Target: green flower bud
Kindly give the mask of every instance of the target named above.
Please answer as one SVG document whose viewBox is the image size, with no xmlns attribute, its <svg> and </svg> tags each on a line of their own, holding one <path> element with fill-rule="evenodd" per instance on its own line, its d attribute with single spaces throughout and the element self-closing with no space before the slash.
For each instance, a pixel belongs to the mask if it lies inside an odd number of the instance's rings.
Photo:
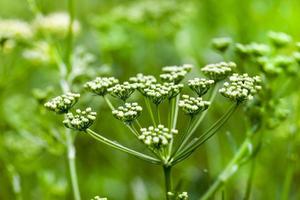
<svg viewBox="0 0 300 200">
<path fill-rule="evenodd" d="M 216 50 L 222 52 L 220 53 L 224 53 L 229 47 L 232 42 L 232 39 L 228 37 L 222 37 L 218 38 L 214 38 L 212 41 L 212 47 Z"/>
<path fill-rule="evenodd" d="M 170 87 L 166 86 L 168 85 L 160 84 L 152 84 L 146 88 L 143 88 L 142 93 L 143 94 L 148 98 L 155 104 L 157 105 L 161 103 L 167 98 L 169 97 Z"/>
<path fill-rule="evenodd" d="M 128 80 L 132 83 L 135 83 L 136 85 L 138 90 L 144 95 L 144 91 L 143 89 L 148 87 L 152 84 L 155 84 L 157 81 L 155 77 L 151 75 L 144 75 L 141 73 L 140 73 L 135 76 L 136 77 L 132 77 Z"/>
<path fill-rule="evenodd" d="M 175 199 L 178 200 L 188 200 L 189 198 L 188 193 L 187 192 L 183 192 L 177 195 L 179 196 Z"/>
<path fill-rule="evenodd" d="M 139 137 L 140 140 L 144 142 L 143 143 L 150 147 L 154 149 L 160 149 L 166 146 L 168 146 L 174 135 L 178 134 L 178 132 L 175 128 L 171 130 L 167 128 L 160 124 L 160 125 L 157 126 L 157 128 L 151 126 L 148 128 L 143 128 L 139 131 L 141 131 L 141 135 Z"/>
<path fill-rule="evenodd" d="M 276 32 L 273 31 L 269 32 L 268 36 L 271 42 L 276 48 L 280 48 L 286 46 L 291 43 L 292 39 L 293 38 L 289 35 L 285 33 L 281 32 Z"/>
<path fill-rule="evenodd" d="M 57 113 L 57 114 L 61 114 L 66 113 L 76 104 L 80 96 L 80 94 L 72 93 L 68 93 L 60 96 L 58 96 L 45 103 L 44 106 L 48 109 Z"/>
<path fill-rule="evenodd" d="M 298 64 L 299 66 L 300 64 L 300 52 L 295 52 L 294 51 L 293 56 L 295 60 Z"/>
<path fill-rule="evenodd" d="M 80 131 L 84 131 L 91 126 L 96 119 L 96 112 L 92 112 L 92 109 L 89 107 L 85 109 L 87 110 L 81 111 L 80 109 L 76 109 L 76 114 L 70 113 L 70 112 L 66 114 L 65 119 L 63 122 L 66 127 L 72 129 Z"/>
<path fill-rule="evenodd" d="M 209 64 L 202 68 L 201 70 L 204 74 L 204 75 L 208 77 L 216 82 L 220 81 L 224 79 L 229 75 L 232 73 L 234 67 L 235 69 L 236 65 L 234 62 L 221 62 L 219 63 L 213 64 Z"/>
<path fill-rule="evenodd" d="M 181 100 L 179 102 L 179 107 L 181 107 L 184 113 L 189 114 L 187 115 L 193 116 L 205 110 L 209 107 L 210 103 L 209 101 L 205 101 L 200 97 L 191 97 L 187 95 L 183 95 Z"/>
<path fill-rule="evenodd" d="M 200 97 L 207 93 L 207 92 L 210 88 L 211 87 L 213 86 L 215 82 L 214 80 L 210 80 L 203 78 L 195 78 L 193 79 L 188 81 L 188 86 Z"/>
<path fill-rule="evenodd" d="M 113 77 L 97 77 L 95 80 L 87 82 L 84 86 L 87 90 L 92 92 L 98 95 L 103 96 L 107 94 L 108 90 L 108 88 L 112 87 L 117 84 L 118 84 L 119 80 Z"/>
<path fill-rule="evenodd" d="M 169 87 L 168 98 L 169 100 L 175 97 L 180 94 L 180 93 L 182 90 L 184 86 L 183 84 L 166 83 L 165 83 L 163 85 L 167 87 L 168 89 Z"/>
<path fill-rule="evenodd" d="M 118 84 L 107 90 L 111 95 L 117 98 L 119 98 L 124 101 L 125 101 L 130 97 L 137 87 L 137 84 L 133 83 L 125 82 L 122 84 Z"/>
<path fill-rule="evenodd" d="M 261 90 L 261 86 L 259 85 L 261 81 L 260 77 L 256 76 L 255 77 L 251 77 L 247 74 L 240 75 L 236 73 L 229 77 L 229 82 L 225 82 L 223 86 L 219 91 L 223 96 L 237 102 L 238 103 L 244 102 L 244 101 L 253 99 L 253 96 L 258 93 L 259 90 Z"/>
<path fill-rule="evenodd" d="M 117 109 L 112 111 L 113 116 L 118 119 L 126 123 L 132 123 L 135 119 L 139 117 L 142 111 L 142 107 L 137 104 L 139 103 L 125 103 L 125 105 L 123 106 L 118 107 Z"/>
</svg>

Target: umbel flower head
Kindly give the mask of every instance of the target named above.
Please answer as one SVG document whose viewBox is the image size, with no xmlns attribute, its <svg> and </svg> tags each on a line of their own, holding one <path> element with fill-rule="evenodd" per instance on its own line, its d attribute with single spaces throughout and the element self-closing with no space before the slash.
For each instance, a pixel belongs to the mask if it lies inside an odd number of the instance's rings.
<svg viewBox="0 0 300 200">
<path fill-rule="evenodd" d="M 214 38 L 212 41 L 212 47 L 217 50 L 221 52 L 225 52 L 229 47 L 232 42 L 232 39 L 228 37 L 221 37 L 219 38 Z"/>
<path fill-rule="evenodd" d="M 141 73 L 139 73 L 134 77 L 129 78 L 129 80 L 131 83 L 135 83 L 139 91 L 143 94 L 143 89 L 148 87 L 152 84 L 156 83 L 157 81 L 155 77 L 151 75 L 144 75 Z"/>
<path fill-rule="evenodd" d="M 168 93 L 168 98 L 169 100 L 177 96 L 182 90 L 184 86 L 183 84 L 166 83 L 165 83 L 163 85 L 168 88 L 169 92 Z"/>
<path fill-rule="evenodd" d="M 133 83 L 125 82 L 122 84 L 116 84 L 116 85 L 112 87 L 107 90 L 111 95 L 117 98 L 119 98 L 124 101 L 126 101 L 131 95 L 135 90 L 137 88 L 137 84 Z"/>
<path fill-rule="evenodd" d="M 187 95 L 183 95 L 181 100 L 179 102 L 179 107 L 181 107 L 184 112 L 185 113 L 189 115 L 193 116 L 207 109 L 210 104 L 210 102 L 209 101 L 205 101 L 200 97 L 191 97 Z"/>
<path fill-rule="evenodd" d="M 30 26 L 27 22 L 15 19 L 0 19 L 0 40 L 4 39 L 21 40 L 27 40 L 32 38 L 33 34 Z"/>
<path fill-rule="evenodd" d="M 118 109 L 112 111 L 113 116 L 118 119 L 126 123 L 130 123 L 134 121 L 135 119 L 139 117 L 142 111 L 142 107 L 137 104 L 139 103 L 125 103 L 124 106 L 121 106 L 117 108 Z"/>
<path fill-rule="evenodd" d="M 273 45 L 278 48 L 283 47 L 287 45 L 292 41 L 292 37 L 289 35 L 285 33 L 281 32 L 276 32 L 272 31 L 270 32 L 269 32 L 268 36 Z"/>
<path fill-rule="evenodd" d="M 211 80 L 203 78 L 195 78 L 188 81 L 188 86 L 200 97 L 207 93 L 208 90 L 214 85 L 215 81 L 213 80 Z"/>
<path fill-rule="evenodd" d="M 182 66 L 167 66 L 162 69 L 164 73 L 160 75 L 160 78 L 165 82 L 172 82 L 176 84 L 183 80 L 186 74 L 191 71 L 192 67 L 191 65 L 187 64 L 186 64 Z"/>
<path fill-rule="evenodd" d="M 240 75 L 236 73 L 229 77 L 229 82 L 225 82 L 223 86 L 219 91 L 223 96 L 228 98 L 239 103 L 240 103 L 246 100 L 250 100 L 253 99 L 253 95 L 257 94 L 260 89 L 261 91 L 261 86 L 259 85 L 261 81 L 260 77 L 257 76 L 251 77 L 247 74 Z"/>
<path fill-rule="evenodd" d="M 219 63 L 213 64 L 209 64 L 202 68 L 201 70 L 204 74 L 206 76 L 211 79 L 215 81 L 215 82 L 220 81 L 224 79 L 229 75 L 232 73 L 234 67 L 235 69 L 236 65 L 234 62 L 221 62 Z"/>
<path fill-rule="evenodd" d="M 174 134 L 176 135 L 179 132 L 175 129 L 173 129 L 171 130 L 167 128 L 160 124 L 160 125 L 157 126 L 157 128 L 151 126 L 148 128 L 143 128 L 139 131 L 141 131 L 141 135 L 139 137 L 140 140 L 144 142 L 143 143 L 150 147 L 155 149 L 159 149 L 163 147 L 168 145 L 172 139 Z"/>
<path fill-rule="evenodd" d="M 171 88 L 166 85 L 157 83 L 158 84 L 151 84 L 151 85 L 147 87 L 142 89 L 142 94 L 143 94 L 153 102 L 153 103 L 157 105 L 161 103 L 167 98 L 168 98 L 170 89 Z"/>
<path fill-rule="evenodd" d="M 76 109 L 76 114 L 70 113 L 70 112 L 66 114 L 65 119 L 63 122 L 66 127 L 72 129 L 80 131 L 84 131 L 92 125 L 96 118 L 96 112 L 93 112 L 91 108 L 89 107 L 84 110 Z"/>
<path fill-rule="evenodd" d="M 80 96 L 80 94 L 72 93 L 68 93 L 60 96 L 58 96 L 45 103 L 44 105 L 46 108 L 59 114 L 67 113 L 77 102 Z"/>
<path fill-rule="evenodd" d="M 87 82 L 84 86 L 86 89 L 98 95 L 103 96 L 107 94 L 108 90 L 108 88 L 112 87 L 117 84 L 118 84 L 119 80 L 113 77 L 98 77 L 92 81 Z"/>
</svg>

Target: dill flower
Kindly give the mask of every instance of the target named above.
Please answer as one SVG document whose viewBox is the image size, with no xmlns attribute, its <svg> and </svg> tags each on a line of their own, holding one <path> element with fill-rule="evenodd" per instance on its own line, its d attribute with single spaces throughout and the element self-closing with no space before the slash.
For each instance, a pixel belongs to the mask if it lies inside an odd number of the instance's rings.
<svg viewBox="0 0 300 200">
<path fill-rule="evenodd" d="M 43 41 L 39 41 L 35 43 L 32 48 L 26 49 L 22 52 L 22 56 L 29 61 L 36 64 L 46 63 L 51 63 L 51 62 L 53 59 L 51 51 L 51 47 L 50 47 L 49 43 Z"/>
<path fill-rule="evenodd" d="M 134 121 L 135 119 L 139 117 L 142 111 L 142 107 L 137 104 L 139 103 L 125 103 L 124 106 L 121 106 L 116 109 L 112 111 L 113 116 L 118 119 L 126 123 L 130 123 Z"/>
<path fill-rule="evenodd" d="M 293 38 L 289 35 L 285 33 L 281 32 L 276 32 L 273 31 L 269 32 L 268 36 L 270 40 L 275 47 L 280 48 L 286 46 L 291 43 L 292 39 Z"/>
<path fill-rule="evenodd" d="M 271 50 L 269 46 L 265 44 L 257 43 L 243 44 L 237 43 L 235 47 L 237 49 L 235 49 L 238 54 L 242 56 L 251 56 L 258 57 L 263 56 L 269 54 Z"/>
<path fill-rule="evenodd" d="M 175 129 L 169 130 L 171 129 L 169 129 L 160 124 L 160 125 L 157 126 L 157 128 L 151 126 L 147 128 L 143 128 L 139 131 L 141 131 L 141 135 L 139 137 L 140 140 L 144 142 L 143 143 L 150 147 L 155 149 L 159 149 L 169 144 L 173 137 L 173 135 L 175 135 L 179 132 Z"/>
<path fill-rule="evenodd" d="M 223 53 L 224 52 L 227 50 L 232 42 L 232 39 L 228 37 L 221 37 L 217 38 L 214 38 L 212 41 L 212 46 L 214 49 L 219 51 Z"/>
<path fill-rule="evenodd" d="M 15 19 L 0 19 L 0 40 L 4 39 L 21 40 L 27 40 L 31 38 L 32 38 L 33 34 L 30 26 L 27 22 Z"/>
<path fill-rule="evenodd" d="M 125 82 L 122 84 L 116 84 L 116 85 L 112 87 L 107 90 L 111 95 L 117 98 L 119 98 L 124 101 L 125 101 L 130 97 L 137 87 L 137 85 L 133 83 Z"/>
<path fill-rule="evenodd" d="M 145 75 L 141 73 L 139 73 L 134 77 L 130 77 L 129 80 L 131 83 L 135 83 L 138 90 L 144 95 L 143 90 L 143 89 L 148 87 L 152 84 L 155 84 L 157 81 L 155 77 L 151 75 Z"/>
<path fill-rule="evenodd" d="M 179 194 L 178 195 L 177 199 L 180 200 L 188 200 L 189 197 L 187 192 L 183 192 Z"/>
<path fill-rule="evenodd" d="M 253 96 L 258 93 L 259 90 L 261 90 L 261 86 L 259 85 L 261 81 L 260 77 L 257 76 L 251 77 L 247 74 L 240 75 L 236 73 L 229 77 L 229 82 L 225 82 L 223 86 L 219 91 L 223 96 L 237 102 L 238 103 L 240 103 L 244 101 L 253 99 Z"/>
<path fill-rule="evenodd" d="M 214 85 L 215 81 L 213 80 L 211 80 L 203 78 L 195 78 L 188 81 L 188 86 L 200 97 L 207 93 L 208 90 Z"/>
<path fill-rule="evenodd" d="M 68 14 L 63 12 L 60 12 L 56 13 L 52 13 L 46 16 L 39 16 L 34 20 L 33 24 L 37 31 L 43 32 L 48 34 L 52 34 L 54 35 L 62 38 L 66 36 L 69 30 L 69 28 L 70 18 Z M 77 35 L 80 31 L 80 23 L 76 20 L 74 20 L 72 30 L 74 35 Z"/>
<path fill-rule="evenodd" d="M 143 94 L 148 98 L 155 104 L 157 105 L 161 103 L 167 98 L 169 97 L 170 86 L 169 88 L 167 85 L 156 83 L 158 84 L 151 84 L 151 85 L 147 87 L 142 89 L 143 92 L 141 93 Z"/>
<path fill-rule="evenodd" d="M 176 84 L 183 80 L 187 73 L 191 71 L 192 67 L 191 65 L 187 64 L 186 64 L 182 66 L 167 66 L 162 68 L 162 70 L 164 73 L 160 75 L 161 80 L 165 82 L 174 82 Z"/>
<path fill-rule="evenodd" d="M 222 62 L 214 64 L 209 64 L 203 67 L 201 70 L 204 74 L 204 75 L 208 77 L 216 82 L 220 81 L 224 79 L 229 75 L 232 73 L 233 68 L 237 67 L 235 66 L 237 65 L 233 62 Z"/>
<path fill-rule="evenodd" d="M 169 92 L 168 90 L 168 98 L 169 100 L 177 96 L 182 90 L 184 86 L 183 84 L 166 83 L 165 83 L 163 85 L 168 88 Z"/>
<path fill-rule="evenodd" d="M 179 107 L 181 107 L 184 113 L 189 114 L 187 115 L 193 116 L 205 110 L 209 107 L 210 103 L 209 101 L 205 101 L 200 97 L 191 97 L 187 95 L 182 95 L 182 99 L 179 102 Z"/>
<path fill-rule="evenodd" d="M 107 94 L 108 90 L 108 88 L 112 87 L 117 84 L 118 84 L 119 80 L 113 77 L 98 77 L 92 81 L 87 82 L 84 86 L 87 90 L 92 92 L 98 95 L 103 96 Z"/>
<path fill-rule="evenodd" d="M 91 126 L 96 119 L 96 112 L 93 112 L 91 108 L 89 107 L 84 110 L 76 109 L 76 114 L 70 113 L 70 112 L 66 114 L 65 119 L 63 122 L 66 127 L 72 129 L 80 131 L 84 131 Z"/>
<path fill-rule="evenodd" d="M 58 96 L 45 103 L 44 105 L 46 108 L 59 114 L 67 113 L 77 102 L 80 96 L 80 94 L 72 93 L 68 93 L 60 96 Z"/>
</svg>

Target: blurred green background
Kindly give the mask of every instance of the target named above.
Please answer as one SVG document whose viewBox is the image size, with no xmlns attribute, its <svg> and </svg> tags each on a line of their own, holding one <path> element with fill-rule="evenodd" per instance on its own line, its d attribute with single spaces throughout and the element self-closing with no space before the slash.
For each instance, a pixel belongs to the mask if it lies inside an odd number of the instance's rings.
<svg viewBox="0 0 300 200">
<path fill-rule="evenodd" d="M 91 97 L 82 91 L 82 83 L 99 75 L 113 75 L 123 81 L 139 72 L 158 75 L 162 66 L 192 63 L 197 67 L 194 73 L 207 63 L 214 63 L 224 59 L 211 49 L 211 39 L 220 36 L 228 36 L 241 43 L 246 43 L 254 40 L 260 42 L 266 41 L 266 35 L 269 30 L 282 31 L 291 35 L 295 41 L 300 41 L 300 0 L 294 0 L 197 0 L 139 0 L 89 0 L 83 1 L 75 0 L 75 18 L 80 23 L 81 29 L 74 39 L 75 52 L 74 61 L 82 72 L 74 80 L 73 90 L 83 93 L 82 105 L 92 105 L 99 113 L 99 120 L 92 128 L 128 145 L 135 145 L 133 139 L 123 125 L 111 116 L 110 111 L 99 97 Z M 0 199 L 16 199 L 16 191 L 20 185 L 23 199 L 73 199 L 70 184 L 65 150 L 58 137 L 52 135 L 63 130 L 62 119 L 45 111 L 40 104 L 46 98 L 55 96 L 61 93 L 59 85 L 60 76 L 56 65 L 50 58 L 45 62 L 40 60 L 43 54 L 29 59 L 24 56 L 24 49 L 32 48 L 42 37 L 37 36 L 0 52 Z M 79 134 L 76 139 L 78 176 L 82 199 L 89 199 L 97 195 L 115 199 L 133 199 L 137 200 L 160 199 L 163 195 L 163 179 L 161 169 L 98 143 L 87 135 Z M 209 186 L 211 182 L 223 168 L 232 156 L 231 148 L 224 133 L 229 129 L 238 143 L 242 140 L 245 129 L 241 110 L 221 129 L 219 138 L 213 138 L 196 152 L 192 157 L 176 167 L 173 173 L 176 181 L 181 181 L 184 189 L 188 191 L 192 199 L 197 199 Z M 287 166 L 286 157 L 288 150 L 288 138 L 283 131 L 290 125 L 288 121 L 266 135 L 265 147 L 258 159 L 258 165 L 253 184 L 252 199 L 279 199 Z M 4 19 L 17 19 L 32 23 L 36 17 L 26 0 L 0 0 L 0 21 Z M 245 165 L 226 186 L 225 193 L 227 199 L 241 199 L 243 195 L 249 166 Z M 67 0 L 37 0 L 37 7 L 45 15 L 55 12 L 67 12 Z M 299 163 L 297 163 L 291 189 L 290 199 L 300 199 L 300 180 Z M 62 55 L 66 53 L 66 42 L 64 38 L 52 37 L 50 42 L 59 48 Z M 213 122 L 224 110 L 222 101 L 217 101 L 221 103 L 212 110 L 207 122 Z"/>
</svg>

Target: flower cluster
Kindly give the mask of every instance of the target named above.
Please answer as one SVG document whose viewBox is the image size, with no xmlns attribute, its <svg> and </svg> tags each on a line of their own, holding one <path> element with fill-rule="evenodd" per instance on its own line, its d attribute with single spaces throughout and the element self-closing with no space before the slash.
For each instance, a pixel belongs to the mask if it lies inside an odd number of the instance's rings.
<svg viewBox="0 0 300 200">
<path fill-rule="evenodd" d="M 252 96 L 258 93 L 258 92 L 261 88 L 261 86 L 259 85 L 261 81 L 260 77 L 257 76 L 251 77 L 247 74 L 240 75 L 238 74 L 234 74 L 229 78 L 229 82 L 225 82 L 223 86 L 219 91 L 223 96 L 228 98 L 239 103 L 240 103 L 246 100 L 250 100 L 254 97 Z"/>
<path fill-rule="evenodd" d="M 139 117 L 142 111 L 142 107 L 137 104 L 139 103 L 125 103 L 125 105 L 123 106 L 118 107 L 117 109 L 112 111 L 113 116 L 118 119 L 126 123 L 130 123 L 134 121 L 137 117 Z"/>
<path fill-rule="evenodd" d="M 33 35 L 31 28 L 29 24 L 23 21 L 14 19 L 0 19 L 0 40 L 5 39 L 21 40 L 25 40 L 30 39 Z"/>
<path fill-rule="evenodd" d="M 270 31 L 272 32 L 269 32 L 268 36 L 273 45 L 278 48 L 283 47 L 289 44 L 292 40 L 291 36 L 285 33 L 281 32 L 276 32 Z"/>
<path fill-rule="evenodd" d="M 140 140 L 144 142 L 143 143 L 155 149 L 159 149 L 163 147 L 168 145 L 172 139 L 174 134 L 176 134 L 179 132 L 175 129 L 169 130 L 169 129 L 160 124 L 160 125 L 157 126 L 157 128 L 151 126 L 148 128 L 143 128 L 139 131 L 141 131 L 141 135 L 139 137 Z"/>
<path fill-rule="evenodd" d="M 117 79 L 113 77 L 97 77 L 95 80 L 87 82 L 84 86 L 86 89 L 98 95 L 103 96 L 107 94 L 108 90 L 108 88 L 112 87 L 117 84 L 119 83 L 118 79 Z"/>
<path fill-rule="evenodd" d="M 65 119 L 63 122 L 66 127 L 72 129 L 80 131 L 84 131 L 92 125 L 96 118 L 96 112 L 93 112 L 91 108 L 89 107 L 84 110 L 76 109 L 76 113 L 74 116 L 74 114 L 70 112 L 66 114 Z"/>
<path fill-rule="evenodd" d="M 164 73 L 160 75 L 160 78 L 165 82 L 172 82 L 176 84 L 183 80 L 186 74 L 190 71 L 191 71 L 192 67 L 191 65 L 186 64 L 182 66 L 167 66 L 162 69 Z"/>
<path fill-rule="evenodd" d="M 188 86 L 200 97 L 207 93 L 207 92 L 210 88 L 211 87 L 214 85 L 215 81 L 213 80 L 211 80 L 203 78 L 195 78 L 188 81 Z"/>
<path fill-rule="evenodd" d="M 181 107 L 184 112 L 189 115 L 193 116 L 207 109 L 210 104 L 210 102 L 209 101 L 205 101 L 200 97 L 191 97 L 187 95 L 183 95 L 182 98 L 183 99 L 179 101 L 179 107 Z"/>
<path fill-rule="evenodd" d="M 77 102 L 80 96 L 80 94 L 72 93 L 68 93 L 60 96 L 58 96 L 45 103 L 44 105 L 46 108 L 59 114 L 67 113 Z"/>
<path fill-rule="evenodd" d="M 177 198 L 179 200 L 188 200 L 189 197 L 187 192 L 183 192 L 179 194 Z"/>
<path fill-rule="evenodd" d="M 34 24 L 36 30 L 49 34 L 52 34 L 59 37 L 65 37 L 68 32 L 69 27 L 70 19 L 69 15 L 66 13 L 53 13 L 46 16 L 39 16 L 35 19 Z M 72 30 L 75 35 L 79 33 L 80 29 L 80 24 L 76 19 L 73 23 Z"/>
<path fill-rule="evenodd" d="M 214 38 L 212 41 L 212 47 L 217 50 L 221 52 L 225 52 L 229 47 L 232 42 L 232 39 L 227 37 L 221 37 L 219 38 Z"/>
<path fill-rule="evenodd" d="M 152 84 L 155 84 L 157 81 L 155 77 L 151 75 L 144 75 L 141 73 L 139 73 L 134 77 L 129 78 L 129 80 L 131 83 L 135 83 L 138 90 L 143 94 L 143 89 L 148 87 Z"/>
<path fill-rule="evenodd" d="M 126 82 L 122 83 L 124 84 L 116 84 L 116 85 L 112 87 L 107 90 L 111 95 L 117 98 L 119 98 L 124 101 L 126 101 L 131 95 L 135 90 L 137 88 L 137 84 Z"/>
<path fill-rule="evenodd" d="M 241 56 L 251 56 L 258 57 L 266 55 L 270 53 L 271 51 L 270 47 L 268 45 L 264 44 L 257 43 L 243 44 L 237 43 L 235 47 L 236 52 Z"/>
<path fill-rule="evenodd" d="M 205 75 L 211 79 L 217 82 L 218 81 L 220 81 L 224 79 L 229 75 L 232 73 L 234 67 L 235 69 L 236 65 L 236 64 L 232 62 L 221 62 L 219 63 L 213 64 L 209 64 L 202 68 L 201 70 L 204 74 Z"/>
<path fill-rule="evenodd" d="M 152 84 L 147 87 L 142 89 L 142 93 L 148 98 L 155 104 L 157 105 L 161 103 L 167 98 L 168 98 L 170 89 L 168 86 L 169 85 L 162 84 L 156 83 L 158 84 Z"/>
<path fill-rule="evenodd" d="M 182 90 L 184 86 L 183 84 L 166 83 L 165 83 L 163 85 L 167 87 L 169 89 L 168 94 L 168 99 L 171 99 L 177 96 Z"/>
</svg>

